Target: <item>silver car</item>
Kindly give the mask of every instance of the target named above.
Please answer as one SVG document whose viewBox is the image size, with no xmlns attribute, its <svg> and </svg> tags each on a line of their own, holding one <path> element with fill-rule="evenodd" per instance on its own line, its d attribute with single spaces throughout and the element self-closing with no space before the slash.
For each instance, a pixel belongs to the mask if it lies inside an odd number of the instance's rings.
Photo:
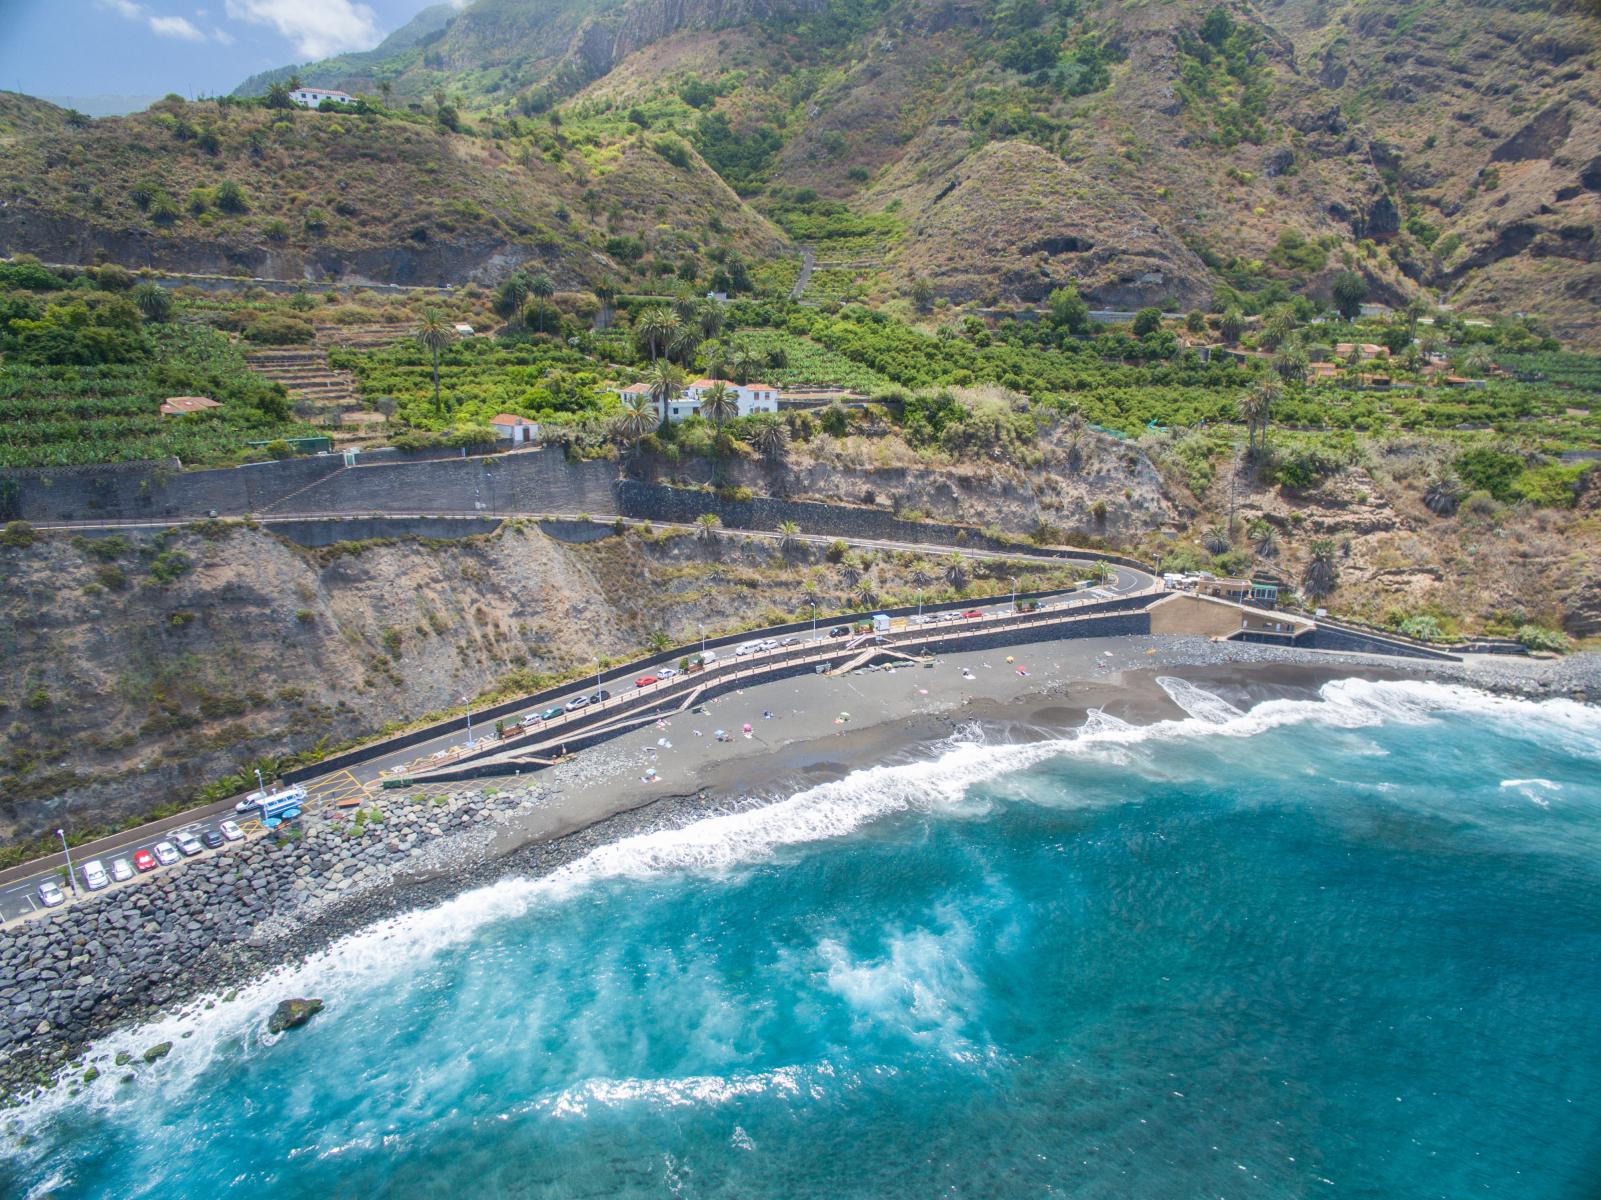
<svg viewBox="0 0 1601 1200">
<path fill-rule="evenodd" d="M 47 879 L 40 882 L 38 889 L 39 900 L 45 907 L 52 907 L 61 905 L 65 903 L 66 898 L 60 886 L 52 879 Z"/>
<path fill-rule="evenodd" d="M 168 841 L 163 841 L 156 844 L 152 849 L 158 863 L 162 866 L 170 866 L 180 861 L 182 857 L 174 845 Z"/>
<path fill-rule="evenodd" d="M 124 882 L 134 877 L 134 869 L 130 861 L 126 858 L 119 858 L 113 861 L 111 869 L 111 878 L 117 882 Z"/>
</svg>

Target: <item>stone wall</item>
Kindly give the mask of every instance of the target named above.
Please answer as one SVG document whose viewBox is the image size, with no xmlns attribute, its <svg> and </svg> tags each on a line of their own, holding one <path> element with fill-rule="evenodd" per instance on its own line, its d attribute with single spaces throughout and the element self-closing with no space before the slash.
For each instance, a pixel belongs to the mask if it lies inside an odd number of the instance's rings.
<svg viewBox="0 0 1601 1200">
<path fill-rule="evenodd" d="M 629 518 L 691 524 L 701 514 L 714 513 L 725 527 L 771 532 L 787 520 L 795 523 L 803 533 L 858 539 L 899 541 L 923 545 L 969 545 L 975 548 L 1014 550 L 1019 548 L 993 541 L 972 528 L 930 521 L 902 521 L 884 509 L 757 496 L 749 500 L 725 500 L 713 492 L 622 479 L 616 485 L 619 511 Z M 1150 565 L 1117 555 L 1096 553 L 1098 558 L 1148 571 Z M 1027 552 L 1074 558 L 1070 552 L 1054 552 L 1028 546 Z"/>
<path fill-rule="evenodd" d="M 444 540 L 458 539 L 495 532 L 501 525 L 499 518 L 420 516 L 416 517 L 365 517 L 324 519 L 272 520 L 261 523 L 266 530 L 308 548 L 324 547 L 335 543 L 404 537 Z"/>
<path fill-rule="evenodd" d="M 614 466 L 603 461 L 569 464 L 557 449 L 483 457 L 404 456 L 391 451 L 362 456 L 350 467 L 339 453 L 213 470 L 181 471 L 169 463 L 7 471 L 2 476 L 17 486 L 11 505 L 16 517 L 38 524 L 89 521 L 149 520 L 182 522 L 210 516 L 273 516 L 388 513 L 614 513 Z"/>
</svg>

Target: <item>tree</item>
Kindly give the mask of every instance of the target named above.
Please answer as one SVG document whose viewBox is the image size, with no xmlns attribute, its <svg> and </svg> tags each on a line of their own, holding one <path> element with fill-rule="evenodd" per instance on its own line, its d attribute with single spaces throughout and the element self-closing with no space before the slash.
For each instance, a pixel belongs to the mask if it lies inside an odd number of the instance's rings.
<svg viewBox="0 0 1601 1200">
<path fill-rule="evenodd" d="M 752 349 L 746 347 L 735 350 L 728 363 L 736 382 L 742 385 L 749 383 L 759 369 L 765 366 L 765 360 Z"/>
<path fill-rule="evenodd" d="M 1295 334 L 1298 325 L 1294 311 L 1286 307 L 1281 307 L 1273 312 L 1264 323 L 1258 340 L 1261 348 L 1268 350 L 1277 350 Z"/>
<path fill-rule="evenodd" d="M 453 341 L 454 333 L 452 325 L 435 309 L 424 310 L 415 335 L 417 342 L 431 354 L 434 394 L 433 408 L 436 415 L 443 415 L 443 410 L 440 388 L 439 353 Z"/>
<path fill-rule="evenodd" d="M 726 421 L 734 419 L 738 414 L 737 393 L 719 380 L 706 390 L 702 398 L 700 408 L 702 416 L 711 421 L 719 430 Z"/>
<path fill-rule="evenodd" d="M 1222 341 L 1229 345 L 1237 345 L 1244 330 L 1245 323 L 1243 316 L 1239 310 L 1231 307 L 1225 310 L 1220 319 L 1219 331 Z"/>
<path fill-rule="evenodd" d="M 1201 538 L 1202 545 L 1210 554 L 1217 555 L 1227 552 L 1230 548 L 1231 543 L 1228 535 L 1220 525 L 1212 524 L 1203 531 Z"/>
<path fill-rule="evenodd" d="M 1273 408 L 1282 397 L 1282 386 L 1276 378 L 1266 377 L 1241 398 L 1239 404 L 1242 418 L 1247 425 L 1248 437 L 1248 452 L 1254 457 L 1264 448 Z"/>
<path fill-rule="evenodd" d="M 775 418 L 762 421 L 757 427 L 752 437 L 752 443 L 769 463 L 782 463 L 787 456 L 790 440 L 789 430 Z"/>
<path fill-rule="evenodd" d="M 387 106 L 392 97 L 393 91 L 393 84 L 391 80 L 386 79 L 379 82 L 378 86 L 381 97 Z"/>
<path fill-rule="evenodd" d="M 217 184 L 213 192 L 213 199 L 216 207 L 225 212 L 238 213 L 248 211 L 249 206 L 241 186 L 234 180 L 225 178 Z"/>
<path fill-rule="evenodd" d="M 622 412 L 616 420 L 615 428 L 619 437 L 632 448 L 636 448 L 643 438 L 660 424 L 657 411 L 649 395 L 633 394 L 624 399 Z"/>
<path fill-rule="evenodd" d="M 677 397 L 683 386 L 685 378 L 684 372 L 675 364 L 667 360 L 657 360 L 646 375 L 651 401 L 658 406 L 661 420 L 666 420 L 668 412 L 668 404 Z"/>
<path fill-rule="evenodd" d="M 656 360 L 677 331 L 677 318 L 666 309 L 658 306 L 651 308 L 640 314 L 635 324 L 636 335 L 644 343 L 652 360 Z"/>
<path fill-rule="evenodd" d="M 1292 344 L 1284 347 L 1273 359 L 1273 368 L 1285 383 L 1304 383 L 1309 373 L 1309 363 L 1307 353 L 1298 346 Z"/>
<path fill-rule="evenodd" d="M 1344 271 L 1335 276 L 1331 284 L 1331 297 L 1337 310 L 1347 320 L 1353 320 L 1360 315 L 1361 307 L 1367 296 L 1367 284 L 1361 276 L 1352 271 Z"/>
<path fill-rule="evenodd" d="M 911 282 L 910 295 L 913 304 L 918 312 L 925 313 L 931 311 L 936 292 L 930 281 L 922 277 L 918 277 Z"/>
<path fill-rule="evenodd" d="M 1424 494 L 1424 505 L 1437 516 L 1446 517 L 1455 513 L 1461 500 L 1464 490 L 1460 479 L 1452 470 L 1444 469 L 1432 476 L 1427 483 Z"/>
<path fill-rule="evenodd" d="M 702 513 L 695 520 L 697 540 L 708 542 L 716 540 L 721 523 L 720 519 L 715 513 Z"/>
<path fill-rule="evenodd" d="M 528 290 L 537 308 L 539 331 L 544 332 L 544 318 L 547 301 L 554 295 L 555 287 L 551 277 L 542 271 L 533 276 L 528 282 Z"/>
<path fill-rule="evenodd" d="M 779 546 L 781 550 L 786 552 L 793 548 L 797 542 L 801 527 L 794 521 L 787 520 L 780 523 L 776 530 L 779 536 Z"/>
<path fill-rule="evenodd" d="M 698 324 L 701 335 L 706 339 L 715 339 L 721 332 L 725 323 L 725 314 L 720 305 L 713 303 L 702 304 L 698 312 Z"/>
<path fill-rule="evenodd" d="M 609 328 L 613 319 L 613 308 L 618 292 L 616 282 L 609 276 L 603 276 L 595 286 L 594 293 L 598 304 L 597 327 L 603 330 Z"/>
<path fill-rule="evenodd" d="M 676 325 L 666 348 L 669 355 L 687 367 L 693 362 L 701 341 L 697 323 L 676 323 Z M 678 322 L 678 318 L 674 317 L 673 321 Z"/>
<path fill-rule="evenodd" d="M 1321 538 L 1313 541 L 1310 548 L 1310 558 L 1303 577 L 1303 587 L 1310 597 L 1319 598 L 1330 594 L 1337 586 L 1338 570 L 1336 562 L 1336 545 L 1332 538 Z"/>
<path fill-rule="evenodd" d="M 1155 307 L 1145 307 L 1137 312 L 1132 323 L 1132 331 L 1136 337 L 1143 337 L 1156 332 L 1161 328 L 1162 318 L 1162 313 L 1160 309 Z"/>
<path fill-rule="evenodd" d="M 496 314 L 508 320 L 521 317 L 525 306 L 530 298 L 530 280 L 526 273 L 517 270 L 500 285 L 492 306 Z"/>
<path fill-rule="evenodd" d="M 1089 305 L 1080 297 L 1075 283 L 1069 282 L 1065 287 L 1053 290 L 1049 295 L 1047 302 L 1053 320 L 1060 327 L 1074 334 L 1084 333 L 1089 326 Z"/>
<path fill-rule="evenodd" d="M 134 289 L 131 297 L 147 321 L 154 323 L 163 323 L 170 320 L 174 306 L 171 294 L 168 290 L 154 283 L 147 282 Z"/>
<path fill-rule="evenodd" d="M 1198 309 L 1188 312 L 1185 322 L 1186 331 L 1195 335 L 1205 334 L 1207 326 L 1205 314 Z"/>
<path fill-rule="evenodd" d="M 296 105 L 289 95 L 289 89 L 283 82 L 276 82 L 269 85 L 265 98 L 265 106 L 271 109 L 283 110 L 292 108 Z"/>
<path fill-rule="evenodd" d="M 965 588 L 967 580 L 967 562 L 959 552 L 953 552 L 945 557 L 943 574 L 946 581 L 955 591 L 960 592 Z"/>
</svg>

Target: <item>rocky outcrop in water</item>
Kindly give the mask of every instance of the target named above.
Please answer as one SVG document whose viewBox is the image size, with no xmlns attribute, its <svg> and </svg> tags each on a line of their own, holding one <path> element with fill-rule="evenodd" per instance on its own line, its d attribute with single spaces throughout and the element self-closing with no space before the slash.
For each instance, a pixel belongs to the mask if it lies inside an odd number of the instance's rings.
<svg viewBox="0 0 1601 1200">
<path fill-rule="evenodd" d="M 270 1033 L 276 1034 L 302 1026 L 325 1006 L 321 998 L 291 998 L 281 1002 L 269 1018 L 268 1027 Z"/>
</svg>

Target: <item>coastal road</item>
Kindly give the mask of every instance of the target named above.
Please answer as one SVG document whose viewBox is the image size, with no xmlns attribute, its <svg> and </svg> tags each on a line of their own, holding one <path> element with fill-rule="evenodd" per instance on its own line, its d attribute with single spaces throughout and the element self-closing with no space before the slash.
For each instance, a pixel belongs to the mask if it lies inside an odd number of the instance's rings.
<svg viewBox="0 0 1601 1200">
<path fill-rule="evenodd" d="M 465 716 L 460 729 L 300 783 L 310 793 L 313 806 L 326 806 L 366 796 L 387 776 L 442 766 L 469 751 Z M 217 828 L 224 819 L 240 818 L 231 798 L 73 848 L 71 855 L 78 888 L 83 889 L 82 864 L 97 859 L 109 870 L 116 859 L 132 857 L 181 831 L 201 832 Z M 38 885 L 44 878 L 57 877 L 70 902 L 77 898 L 64 878 L 59 855 L 0 872 L 0 922 L 26 916 L 41 910 Z M 879 539 L 840 539 L 825 535 L 798 535 L 793 539 L 821 545 L 844 540 L 857 547 L 938 555 L 956 552 L 973 559 L 1026 559 L 1062 562 L 1064 557 L 1020 549 L 1012 553 Z M 1099 588 L 1072 594 L 1079 599 L 1115 599 L 1155 587 L 1153 575 L 1121 564 L 1109 564 L 1109 573 Z M 612 671 L 621 676 L 604 684 L 608 689 L 631 693 L 632 678 L 676 662 L 683 648 L 664 654 L 653 655 Z M 578 695 L 592 694 L 597 687 L 591 679 L 571 683 L 558 701 L 547 695 L 529 698 L 529 707 L 499 718 L 510 728 L 525 716 Z M 582 709 L 540 725 L 543 732 L 563 727 L 579 730 L 593 725 L 601 713 Z M 974 607 L 990 618 L 1010 611 L 1009 598 L 962 601 L 960 607 Z M 103 528 L 171 527 L 172 522 L 107 522 Z M 817 631 L 860 617 L 857 613 L 818 619 Z M 746 640 L 793 636 L 791 632 L 752 630 L 743 635 Z M 731 535 L 780 540 L 780 534 L 734 529 Z M 493 734 L 492 722 L 473 727 L 476 743 Z M 1065 561 L 1102 561 L 1089 552 Z M 207 854 L 229 852 L 227 844 Z M 135 885 L 136 879 L 113 887 Z M 619 695 L 608 709 L 623 701 Z"/>
</svg>

